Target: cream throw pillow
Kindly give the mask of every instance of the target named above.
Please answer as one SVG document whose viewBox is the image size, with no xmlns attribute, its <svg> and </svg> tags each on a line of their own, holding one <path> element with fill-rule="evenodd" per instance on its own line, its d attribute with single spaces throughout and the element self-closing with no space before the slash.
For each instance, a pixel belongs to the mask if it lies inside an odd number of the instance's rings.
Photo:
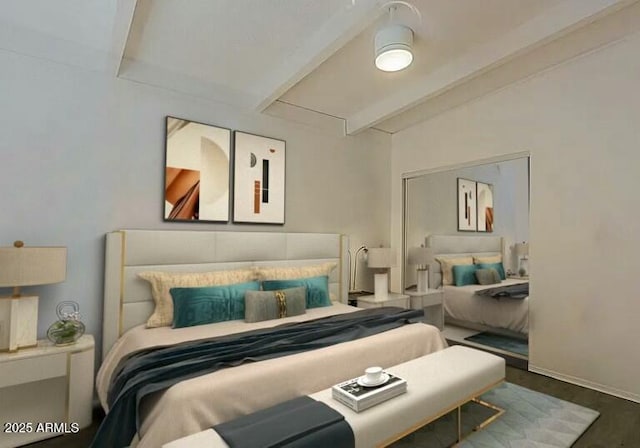
<svg viewBox="0 0 640 448">
<path fill-rule="evenodd" d="M 487 256 L 477 256 L 479 257 L 474 256 L 473 259 L 474 264 L 484 264 L 482 263 L 490 264 L 502 262 L 502 255 L 497 254 L 499 255 Z"/>
<path fill-rule="evenodd" d="M 329 276 L 332 271 L 336 268 L 337 263 L 333 262 L 321 263 L 323 264 L 293 267 L 258 267 L 257 269 L 258 280 L 262 281 L 269 280 L 285 280 L 325 276 Z"/>
<path fill-rule="evenodd" d="M 469 265 L 473 264 L 473 258 L 470 256 L 464 256 L 466 257 L 452 258 L 442 258 L 436 257 L 435 259 L 440 263 L 441 267 L 442 275 L 442 279 L 443 285 L 450 285 L 454 284 L 453 278 L 453 274 L 452 269 L 454 265 Z"/>
<path fill-rule="evenodd" d="M 250 282 L 256 280 L 256 273 L 254 269 L 241 269 L 239 270 L 228 270 L 194 273 L 148 271 L 138 273 L 139 277 L 149 282 L 151 286 L 152 296 L 155 303 L 155 310 L 149 318 L 147 322 L 147 327 L 152 328 L 166 326 L 171 326 L 173 321 L 173 304 L 170 292 L 170 288 L 179 287 L 216 286 Z"/>
</svg>

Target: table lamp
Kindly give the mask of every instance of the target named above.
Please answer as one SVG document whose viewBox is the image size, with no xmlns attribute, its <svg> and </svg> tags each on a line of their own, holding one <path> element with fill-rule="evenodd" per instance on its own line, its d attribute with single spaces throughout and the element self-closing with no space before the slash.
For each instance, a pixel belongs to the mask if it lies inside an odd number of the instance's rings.
<svg viewBox="0 0 640 448">
<path fill-rule="evenodd" d="M 0 297 L 0 351 L 16 351 L 20 348 L 28 347 L 37 345 L 37 329 L 38 297 L 32 295 L 22 296 L 19 287 L 57 283 L 64 281 L 66 276 L 66 259 L 67 249 L 63 247 L 24 247 L 24 242 L 16 241 L 13 247 L 0 247 L 0 287 L 13 287 L 13 294 L 9 297 Z"/>
<path fill-rule="evenodd" d="M 395 251 L 390 248 L 370 248 L 368 251 L 368 267 L 377 270 L 374 279 L 374 295 L 376 300 L 388 300 L 388 269 L 397 265 L 397 256 Z"/>
<path fill-rule="evenodd" d="M 519 268 L 518 272 L 520 276 L 524 276 L 528 275 L 528 267 L 527 263 L 529 251 L 529 244 L 525 242 L 521 243 L 518 243 L 515 245 Z"/>
<path fill-rule="evenodd" d="M 417 284 L 417 292 L 426 292 L 429 287 L 429 266 L 434 260 L 433 251 L 429 248 L 425 247 L 422 245 L 419 247 L 414 247 L 409 249 L 408 256 L 408 264 L 417 266 L 416 276 Z"/>
</svg>

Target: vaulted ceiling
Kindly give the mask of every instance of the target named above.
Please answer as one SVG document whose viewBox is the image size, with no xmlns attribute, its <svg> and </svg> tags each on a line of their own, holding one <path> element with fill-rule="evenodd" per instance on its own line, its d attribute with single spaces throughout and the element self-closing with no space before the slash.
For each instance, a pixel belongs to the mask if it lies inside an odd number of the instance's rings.
<svg viewBox="0 0 640 448">
<path fill-rule="evenodd" d="M 400 3 L 394 18 L 414 29 L 414 62 L 409 68 L 392 74 L 375 69 L 373 40 L 377 29 L 388 21 L 388 0 L 5 0 L 0 15 L 0 48 L 108 73 L 113 76 L 234 105 L 240 108 L 276 115 L 318 126 L 339 122 L 348 135 L 371 127 L 392 133 L 541 69 L 558 60 L 526 58 L 540 49 L 635 2 L 633 0 L 408 0 L 419 10 L 421 18 Z M 586 50 L 585 44 L 576 44 L 571 50 L 558 53 L 558 58 L 568 58 Z"/>
</svg>

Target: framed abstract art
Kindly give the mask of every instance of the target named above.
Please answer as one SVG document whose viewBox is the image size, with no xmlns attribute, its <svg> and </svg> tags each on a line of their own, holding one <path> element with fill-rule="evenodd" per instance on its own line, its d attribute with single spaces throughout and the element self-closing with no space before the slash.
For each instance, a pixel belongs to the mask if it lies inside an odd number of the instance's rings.
<svg viewBox="0 0 640 448">
<path fill-rule="evenodd" d="M 477 209 L 477 232 L 493 232 L 494 219 L 493 196 L 493 186 L 486 183 L 478 182 L 476 183 Z"/>
<path fill-rule="evenodd" d="M 458 231 L 477 231 L 477 214 L 476 191 L 476 182 L 468 179 L 459 178 L 457 179 L 458 221 Z"/>
<path fill-rule="evenodd" d="M 233 222 L 241 223 L 285 224 L 285 188 L 286 148 L 285 141 L 238 131 L 234 131 L 234 179 Z"/>
<path fill-rule="evenodd" d="M 164 220 L 169 221 L 200 221 L 225 222 L 229 221 L 230 159 L 231 131 L 227 129 L 168 116 L 166 120 L 166 145 L 164 207 Z"/>
</svg>

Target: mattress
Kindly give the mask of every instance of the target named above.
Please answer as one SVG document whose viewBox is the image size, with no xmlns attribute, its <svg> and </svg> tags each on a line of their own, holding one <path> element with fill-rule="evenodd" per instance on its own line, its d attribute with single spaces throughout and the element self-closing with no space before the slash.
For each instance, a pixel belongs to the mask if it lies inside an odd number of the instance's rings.
<svg viewBox="0 0 640 448">
<path fill-rule="evenodd" d="M 528 304 L 529 298 L 519 299 L 502 298 L 498 299 L 477 295 L 476 291 L 493 287 L 498 285 L 479 285 L 475 284 L 458 287 L 451 285 L 444 286 L 444 302 L 445 316 L 459 320 L 497 328 L 505 329 L 524 334 L 528 334 L 529 321 L 528 316 L 529 309 Z M 522 280 L 512 279 L 507 279 L 501 282 L 501 286 L 527 282 Z"/>
<path fill-rule="evenodd" d="M 312 351 L 233 367 L 184 381 L 143 401 L 141 408 L 141 422 L 139 434 L 131 445 L 141 447 L 158 447 L 165 443 L 208 428 L 212 426 L 302 395 L 313 393 L 360 374 L 369 366 L 376 365 L 387 367 L 419 357 L 446 347 L 446 342 L 437 328 L 426 324 L 416 323 L 365 338 Z M 166 327 L 150 329 L 138 326 L 125 333 L 116 343 L 105 359 L 99 371 L 96 384 L 100 401 L 107 412 L 106 397 L 111 377 L 119 361 L 128 354 L 143 348 L 169 345 L 184 341 L 219 336 L 333 315 L 352 312 L 359 309 L 335 302 L 331 307 L 308 309 L 306 314 L 283 319 L 248 324 L 241 320 L 177 329 Z"/>
</svg>

